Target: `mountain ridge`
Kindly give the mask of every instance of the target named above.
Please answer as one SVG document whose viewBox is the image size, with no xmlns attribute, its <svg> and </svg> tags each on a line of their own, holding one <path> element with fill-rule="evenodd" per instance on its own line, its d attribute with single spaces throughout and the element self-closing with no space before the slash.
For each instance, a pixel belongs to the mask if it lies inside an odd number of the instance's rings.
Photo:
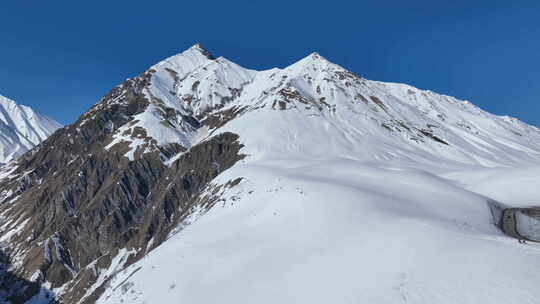
<svg viewBox="0 0 540 304">
<path fill-rule="evenodd" d="M 344 83 L 345 87 L 350 86 L 353 81 L 362 82 L 364 83 L 368 92 L 354 96 L 357 92 L 350 93 L 346 98 L 350 99 L 354 98 L 358 98 L 364 102 L 371 103 L 375 108 L 372 109 L 385 111 L 384 106 L 381 100 L 384 95 L 379 97 L 375 96 L 376 100 L 372 100 L 370 95 L 373 90 L 385 90 L 385 86 L 393 90 L 394 95 L 398 95 L 398 99 L 418 108 L 422 107 L 422 111 L 429 111 L 433 112 L 444 117 L 444 113 L 438 113 L 438 108 L 431 105 L 436 104 L 440 104 L 441 102 L 454 103 L 459 107 L 484 117 L 491 119 L 496 118 L 491 114 L 487 113 L 468 102 L 463 102 L 446 95 L 442 95 L 427 91 L 422 90 L 406 85 L 377 82 L 366 80 L 327 60 L 316 53 L 313 53 L 283 69 L 273 69 L 259 72 L 252 78 L 252 82 L 245 85 L 240 85 L 241 81 L 233 85 L 231 85 L 237 90 L 241 89 L 248 92 L 242 92 L 246 97 L 240 96 L 240 102 L 238 96 L 234 98 L 239 102 L 234 106 L 243 107 L 256 107 L 262 102 L 260 100 L 254 103 L 254 99 L 262 97 L 256 96 L 260 90 L 266 94 L 267 89 L 262 85 L 263 89 L 258 88 L 256 84 L 261 77 L 263 82 L 273 82 L 263 75 L 268 74 L 273 74 L 277 73 L 286 79 L 284 83 L 274 81 L 274 85 L 282 85 L 281 90 L 278 94 L 287 94 L 291 97 L 290 92 L 287 92 L 288 87 L 292 87 L 296 90 L 298 90 L 297 84 L 303 85 L 299 90 L 305 90 L 304 95 L 307 91 L 311 98 L 312 106 L 328 108 L 326 101 L 320 102 L 320 98 L 329 99 L 333 97 L 327 94 L 321 97 L 316 91 L 323 87 L 323 84 L 319 83 L 318 88 L 309 88 L 299 74 L 306 73 L 310 73 L 306 69 L 316 73 L 318 68 L 321 72 L 325 69 L 332 70 Z M 538 128 L 533 127 L 521 122 L 516 122 L 513 118 L 511 121 L 518 129 L 522 129 L 538 131 Z M 393 117 L 386 117 L 381 124 L 386 124 L 387 126 L 396 125 Z M 422 100 L 418 101 L 419 98 L 410 98 L 409 94 L 429 95 L 426 101 Z M 462 128 L 474 128 L 474 126 L 469 126 L 464 122 L 453 122 L 462 124 Z M 183 90 L 181 96 L 186 96 L 191 96 L 189 91 Z M 420 132 L 416 132 L 413 136 L 421 137 L 425 135 Z M 202 104 L 205 100 L 204 96 L 196 98 Z M 333 86 L 328 90 L 341 90 L 342 88 Z M 250 97 L 250 89 L 255 87 L 254 92 Z M 168 96 L 174 103 L 175 100 L 174 96 Z M 273 107 L 279 107 L 281 103 L 277 102 Z M 498 117 L 503 121 L 508 120 L 503 117 Z M 324 82 L 326 79 L 319 79 L 319 82 Z M 226 101 L 223 106 L 227 106 L 228 101 Z M 427 122 L 421 128 L 426 128 Z M 182 53 L 175 56 L 182 56 Z M 185 86 L 185 88 L 190 88 L 190 86 Z M 434 96 L 437 98 L 428 98 Z M 394 114 L 388 116 L 397 116 Z M 196 80 L 191 83 L 195 84 Z M 308 78 L 307 82 L 311 81 Z M 515 130 L 511 131 L 519 132 Z"/>
<path fill-rule="evenodd" d="M 271 223 L 280 210 L 302 219 L 300 210 L 305 207 L 316 217 L 329 207 L 316 199 L 314 204 L 324 209 L 309 209 L 309 205 L 295 205 L 304 201 L 305 186 L 322 198 L 327 195 L 306 184 L 313 183 L 328 191 L 327 202 L 339 201 L 339 189 L 350 195 L 344 197 L 347 207 L 357 213 L 374 211 L 379 201 L 381 210 L 396 213 L 392 208 L 399 200 L 398 210 L 442 227 L 466 223 L 489 237 L 500 237 L 490 218 L 486 198 L 447 184 L 437 175 L 455 170 L 540 165 L 540 129 L 513 119 L 490 114 L 467 102 L 405 85 L 367 80 L 313 53 L 285 68 L 260 71 L 246 69 L 222 57 L 215 57 L 198 44 L 182 53 L 169 57 L 112 89 L 74 123 L 55 132 L 40 145 L 0 170 L 0 237 L 14 263 L 13 269 L 17 275 L 47 287 L 61 301 L 67 303 L 90 303 L 126 297 L 123 285 L 140 261 L 173 237 L 181 239 L 185 228 L 205 222 L 206 214 L 234 213 L 237 200 L 245 200 L 268 211 L 260 202 L 268 201 L 274 213 L 262 212 Z M 421 200 L 421 190 L 460 199 L 441 199 L 444 208 L 440 210 Z M 270 195 L 296 184 L 288 192 L 294 210 L 282 205 Z M 239 209 L 238 223 L 249 223 L 247 210 Z M 354 231 L 363 228 L 346 219 Z M 458 211 L 444 212 L 454 202 Z M 418 187 L 423 183 L 433 186 L 433 190 Z M 393 181 L 385 185 L 378 175 Z M 424 238 L 413 224 L 414 235 Z M 398 192 L 412 186 L 416 191 Z M 353 205 L 357 198 L 366 205 Z M 120 274 L 129 267 L 128 277 Z M 416 207 L 427 211 L 415 214 Z M 417 182 L 407 185 L 408 178 Z M 292 227 L 297 221 L 285 222 Z"/>
<path fill-rule="evenodd" d="M 29 107 L 18 104 L 12 100 L 0 95 L 0 163 L 6 163 L 21 155 L 35 146 L 44 140 L 56 130 L 62 126 L 50 118 L 46 116 L 39 114 Z"/>
</svg>

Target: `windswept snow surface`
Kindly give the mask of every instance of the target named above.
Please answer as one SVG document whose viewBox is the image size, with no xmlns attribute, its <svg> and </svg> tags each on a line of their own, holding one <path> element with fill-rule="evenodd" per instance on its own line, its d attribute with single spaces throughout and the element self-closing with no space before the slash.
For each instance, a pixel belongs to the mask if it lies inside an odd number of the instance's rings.
<svg viewBox="0 0 540 304">
<path fill-rule="evenodd" d="M 124 135 L 126 129 L 139 127 L 145 130 L 149 141 L 154 140 L 162 147 L 175 142 L 188 149 L 208 136 L 206 128 L 196 128 L 181 117 L 196 117 L 201 120 L 211 114 L 225 116 L 228 109 L 242 109 L 241 114 L 212 134 L 230 130 L 240 135 L 249 154 L 277 158 L 284 153 L 295 153 L 305 157 L 327 157 L 328 153 L 341 156 L 354 154 L 354 158 L 375 161 L 416 163 L 420 167 L 428 165 L 446 168 L 461 164 L 478 167 L 516 166 L 540 161 L 540 130 L 513 118 L 487 113 L 469 102 L 402 84 L 386 83 L 368 80 L 358 76 L 314 53 L 285 68 L 260 71 L 246 69 L 222 57 L 214 58 L 198 44 L 182 53 L 171 57 L 151 67 L 150 85 L 143 90 L 151 103 L 145 111 L 137 115 L 133 121 L 116 130 L 115 139 L 107 148 L 121 142 L 129 142 L 131 160 L 136 149 L 146 141 Z M 163 110 L 176 113 L 179 118 L 163 122 Z M 277 146 L 271 146 L 279 139 Z"/>
<path fill-rule="evenodd" d="M 540 206 L 540 166 L 528 166 L 530 167 L 506 168 L 492 168 L 469 171 L 469 170 L 453 172 L 445 175 L 448 178 L 456 180 L 466 188 L 474 192 L 487 196 L 504 203 L 510 207 L 525 207 Z"/>
<path fill-rule="evenodd" d="M 224 182 L 242 175 L 245 179 L 239 186 L 229 190 L 223 202 L 114 279 L 99 303 L 218 303 L 516 303 L 537 303 L 540 295 L 537 285 L 540 280 L 540 246 L 533 244 L 523 245 L 501 233 L 492 223 L 486 198 L 462 189 L 452 182 L 422 170 L 389 168 L 366 164 L 350 159 L 334 159 L 321 161 L 244 163 L 228 171 L 215 182 Z"/>
<path fill-rule="evenodd" d="M 11 100 L 0 95 L 0 164 L 9 162 L 35 146 L 45 139 L 62 125 L 47 117 L 37 113 L 27 106 L 20 105 Z"/>
<path fill-rule="evenodd" d="M 467 102 L 404 85 L 376 82 L 354 76 L 315 53 L 286 68 L 259 72 L 233 73 L 231 87 L 242 88 L 241 93 L 223 107 L 245 105 L 249 110 L 211 133 L 232 132 L 239 135 L 247 157 L 213 181 L 217 186 L 242 176 L 241 184 L 226 190 L 218 204 L 139 261 L 117 274 L 109 283 L 98 303 L 419 303 L 521 303 L 540 303 L 540 247 L 537 243 L 524 245 L 505 235 L 495 225 L 487 202 L 491 199 L 510 205 L 535 204 L 540 169 L 519 169 L 540 164 L 540 131 L 515 119 L 492 115 Z M 162 98 L 182 111 L 197 111 L 210 105 L 210 99 L 204 97 L 189 105 L 181 102 L 167 84 L 161 91 Z M 211 78 L 199 78 L 198 88 L 210 87 L 218 77 L 214 68 L 207 68 Z M 194 65 L 188 65 L 177 74 L 193 76 Z"/>
</svg>

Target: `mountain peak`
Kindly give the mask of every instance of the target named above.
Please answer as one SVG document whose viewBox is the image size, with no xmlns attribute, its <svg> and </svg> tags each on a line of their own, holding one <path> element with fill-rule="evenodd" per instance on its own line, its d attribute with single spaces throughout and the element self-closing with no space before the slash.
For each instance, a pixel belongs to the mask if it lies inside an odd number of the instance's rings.
<svg viewBox="0 0 540 304">
<path fill-rule="evenodd" d="M 158 71 L 167 70 L 172 70 L 178 73 L 179 76 L 184 75 L 203 65 L 204 65 L 216 59 L 214 56 L 200 44 L 196 44 L 181 53 L 171 56 L 152 66 L 151 69 Z"/>
<path fill-rule="evenodd" d="M 317 52 L 313 52 L 311 53 L 299 61 L 300 62 L 307 63 L 318 62 L 327 63 L 331 63 L 331 62 Z"/>
<path fill-rule="evenodd" d="M 207 58 L 212 60 L 216 58 L 205 48 L 200 43 L 196 43 L 183 53 L 190 52 L 198 52 Z"/>
<path fill-rule="evenodd" d="M 307 68 L 323 69 L 329 66 L 338 66 L 333 63 L 322 56 L 318 52 L 313 52 L 289 66 L 285 69 L 294 71 L 297 70 L 304 70 Z"/>
<path fill-rule="evenodd" d="M 318 61 L 331 62 L 319 53 L 317 52 L 313 52 L 304 58 L 307 59 L 315 61 Z"/>
<path fill-rule="evenodd" d="M 49 118 L 36 112 L 29 107 L 17 104 L 15 101 L 0 95 L 0 164 L 9 162 L 41 142 L 62 125 Z"/>
<path fill-rule="evenodd" d="M 313 59 L 326 59 L 320 55 L 320 54 L 316 52 L 313 52 L 306 57 L 309 57 Z"/>
<path fill-rule="evenodd" d="M 449 248 L 468 231 L 471 240 L 510 244 L 495 230 L 493 214 L 506 212 L 489 208 L 484 198 L 467 190 L 453 193 L 462 183 L 444 182 L 457 174 L 481 168 L 540 165 L 540 130 L 489 114 L 456 99 L 407 86 L 366 80 L 313 52 L 285 69 L 247 70 L 221 57 L 214 59 L 199 43 L 116 87 L 73 124 L 62 129 L 0 174 L 0 239 L 13 249 L 14 271 L 23 279 L 52 288 L 61 303 L 120 303 L 166 302 L 212 303 L 216 298 L 199 298 L 207 290 L 216 288 L 215 277 L 202 278 L 203 288 L 192 294 L 198 298 L 184 298 L 184 293 L 208 259 L 204 252 L 218 253 L 229 266 L 251 267 L 261 251 L 252 252 L 253 242 L 275 243 L 274 227 L 285 228 L 277 233 L 286 235 L 289 227 L 303 226 L 322 237 L 333 240 L 346 233 L 338 249 L 350 250 L 351 236 L 364 236 L 366 223 L 350 212 L 388 223 L 396 222 L 396 226 L 384 230 L 368 243 L 379 247 L 378 239 L 392 236 L 414 218 L 418 225 L 406 227 L 406 232 L 416 232 L 418 246 L 428 246 L 424 223 L 441 223 L 437 232 L 455 228 L 455 235 L 433 235 L 433 244 L 448 239 L 443 245 Z M 287 268 L 322 244 L 319 237 L 301 239 L 303 246 L 296 256 L 279 257 L 283 250 L 298 245 L 298 233 L 272 247 L 264 258 L 280 257 Z M 362 246 L 343 263 L 343 276 L 352 276 L 359 271 L 349 268 L 366 249 Z M 283 277 L 279 272 L 268 280 L 265 266 L 255 269 L 256 279 L 270 286 Z M 245 259 L 227 259 L 233 240 L 240 240 L 232 246 L 246 252 Z M 218 294 L 241 294 L 245 288 L 240 283 L 218 290 Z M 320 229 L 321 215 L 331 216 L 329 225 L 337 229 Z M 424 260 L 439 258 L 440 251 L 422 250 Z M 496 257 L 500 260 L 523 245 L 511 245 Z M 314 261 L 314 266 L 343 255 L 328 255 Z M 461 255 L 440 258 L 442 265 L 453 258 L 459 267 Z M 286 282 L 306 277 L 303 268 Z M 293 302 L 293 298 L 272 298 L 269 302 Z M 531 173 L 529 184 L 536 186 L 538 173 Z M 355 298 L 356 284 L 350 285 L 348 297 Z M 234 270 L 222 277 L 234 282 Z M 220 229 L 234 232 L 219 236 Z M 401 235 L 391 240 L 403 244 Z M 446 268 L 438 268 L 432 274 L 436 276 Z M 170 270 L 182 269 L 183 277 Z M 429 197 L 446 198 L 435 202 Z M 487 248 L 482 244 L 470 250 Z M 323 277 L 330 278 L 336 272 L 330 272 Z M 286 291 L 286 284 L 275 287 Z M 401 269 L 390 275 L 399 277 Z M 10 140 L 3 146 L 14 147 Z M 181 230 L 194 223 L 193 229 Z M 191 246 L 195 239 L 201 246 Z M 340 201 L 337 210 L 333 201 Z M 476 183 L 475 174 L 469 181 Z"/>
<path fill-rule="evenodd" d="M 203 44 L 197 43 L 195 44 L 194 45 L 189 48 L 191 49 L 206 49 L 201 45 Z"/>
<path fill-rule="evenodd" d="M 4 96 L 0 95 L 0 105 L 5 106 L 3 107 L 10 106 L 14 106 L 17 104 L 14 101 Z"/>
</svg>

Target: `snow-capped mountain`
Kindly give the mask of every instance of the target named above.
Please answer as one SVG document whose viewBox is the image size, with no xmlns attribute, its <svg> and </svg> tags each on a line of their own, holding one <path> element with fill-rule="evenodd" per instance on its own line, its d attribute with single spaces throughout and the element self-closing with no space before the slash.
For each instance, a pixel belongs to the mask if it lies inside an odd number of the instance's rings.
<svg viewBox="0 0 540 304">
<path fill-rule="evenodd" d="M 9 162 L 35 146 L 41 142 L 59 128 L 62 126 L 55 121 L 45 116 L 38 113 L 26 106 L 20 105 L 7 98 L 0 96 L 0 164 Z"/>
<path fill-rule="evenodd" d="M 51 294 L 64 303 L 280 303 L 458 303 L 501 302 L 532 303 L 540 297 L 536 282 L 540 281 L 540 245 L 523 245 L 507 235 L 538 242 L 540 228 L 535 201 L 540 195 L 536 182 L 540 169 L 540 130 L 513 118 L 491 115 L 468 102 L 405 85 L 367 80 L 314 53 L 285 68 L 262 71 L 248 70 L 197 45 L 180 54 L 166 59 L 115 88 L 75 122 L 52 135 L 38 148 L 0 171 L 0 239 L 12 261 L 11 273 L 41 287 L 18 296 L 18 300 L 49 301 Z M 511 184 L 514 194 L 503 189 Z"/>
<path fill-rule="evenodd" d="M 223 58 L 214 58 L 206 51 L 197 45 L 183 53 L 164 60 L 151 68 L 150 84 L 142 90 L 151 104 L 131 122 L 119 128 L 113 136 L 115 140 L 109 146 L 122 142 L 130 144 L 129 156 L 138 150 L 142 152 L 179 142 L 186 149 L 207 137 L 211 128 L 194 126 L 181 117 L 193 117 L 199 122 L 218 119 L 222 124 L 233 121 L 219 131 L 228 130 L 238 134 L 242 133 L 247 149 L 259 149 L 259 151 L 249 151 L 249 155 L 292 153 L 325 158 L 329 153 L 346 155 L 353 153 L 355 158 L 391 161 L 402 160 L 434 164 L 462 163 L 484 166 L 508 165 L 538 160 L 540 148 L 540 130 L 513 118 L 494 116 L 468 102 L 401 84 L 385 83 L 367 80 L 356 75 L 314 53 L 286 68 L 258 72 L 243 68 Z M 133 136 L 131 131 L 138 128 L 145 131 L 148 139 L 142 140 Z M 107 107 L 123 101 L 111 100 Z M 325 145 L 316 145 L 324 137 Z"/>
</svg>

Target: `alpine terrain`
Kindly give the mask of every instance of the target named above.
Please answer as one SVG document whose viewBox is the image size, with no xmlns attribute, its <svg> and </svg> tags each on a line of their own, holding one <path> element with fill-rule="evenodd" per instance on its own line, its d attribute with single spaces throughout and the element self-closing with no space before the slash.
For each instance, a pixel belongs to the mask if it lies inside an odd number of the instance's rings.
<svg viewBox="0 0 540 304">
<path fill-rule="evenodd" d="M 62 126 L 53 120 L 36 112 L 27 106 L 20 105 L 11 100 L 0 95 L 0 164 L 4 164 L 14 159 L 35 146 L 41 142 L 59 128 Z"/>
<path fill-rule="evenodd" d="M 166 59 L 113 89 L 74 123 L 58 130 L 39 145 L 0 170 L 0 239 L 4 266 L 0 297 L 12 303 L 352 303 L 539 303 L 540 293 L 540 210 L 540 130 L 511 117 L 491 115 L 466 101 L 405 85 L 367 80 L 314 53 L 285 68 L 262 71 L 249 70 L 221 57 L 215 57 L 198 44 L 182 53 Z"/>
</svg>

